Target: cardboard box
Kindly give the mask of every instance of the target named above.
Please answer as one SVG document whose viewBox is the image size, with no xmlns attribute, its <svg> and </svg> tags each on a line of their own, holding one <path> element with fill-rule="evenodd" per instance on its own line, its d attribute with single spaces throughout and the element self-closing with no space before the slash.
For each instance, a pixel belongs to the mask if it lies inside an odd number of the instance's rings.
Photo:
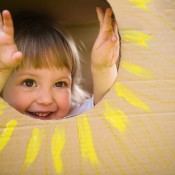
<svg viewBox="0 0 175 175">
<path fill-rule="evenodd" d="M 109 2 L 114 10 L 122 40 L 121 56 L 121 60 L 118 77 L 113 87 L 100 103 L 93 109 L 81 115 L 72 118 L 55 121 L 45 121 L 37 120 L 21 114 L 6 104 L 1 98 L 0 103 L 0 174 L 6 175 L 15 174 L 52 174 L 81 174 L 85 175 L 94 174 L 100 174 L 107 175 L 111 174 L 132 175 L 140 174 L 143 175 L 149 174 L 160 175 L 174 175 L 175 171 L 175 64 L 175 52 L 174 48 L 175 42 L 175 5 L 173 1 L 155 0 L 110 0 Z"/>
</svg>

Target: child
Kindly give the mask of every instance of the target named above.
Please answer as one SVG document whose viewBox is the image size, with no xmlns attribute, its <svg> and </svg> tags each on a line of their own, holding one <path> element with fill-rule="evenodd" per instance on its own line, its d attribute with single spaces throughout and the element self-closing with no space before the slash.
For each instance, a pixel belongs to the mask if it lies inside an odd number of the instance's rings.
<svg viewBox="0 0 175 175">
<path fill-rule="evenodd" d="M 58 119 L 79 114 L 91 108 L 100 101 L 113 84 L 117 76 L 116 62 L 119 56 L 119 44 L 118 33 L 115 21 L 111 19 L 112 11 L 109 7 L 104 14 L 101 8 L 97 7 L 97 13 L 100 24 L 100 31 L 92 50 L 91 59 L 91 68 L 93 80 L 93 98 L 85 100 L 87 98 L 87 94 L 81 90 L 79 84 L 80 60 L 78 51 L 71 37 L 64 33 L 56 24 L 53 20 L 41 16 L 29 15 L 18 21 L 14 20 L 14 25 L 9 11 L 5 10 L 0 17 L 0 90 L 2 98 L 19 111 L 32 117 L 45 120 L 50 119 Z"/>
</svg>

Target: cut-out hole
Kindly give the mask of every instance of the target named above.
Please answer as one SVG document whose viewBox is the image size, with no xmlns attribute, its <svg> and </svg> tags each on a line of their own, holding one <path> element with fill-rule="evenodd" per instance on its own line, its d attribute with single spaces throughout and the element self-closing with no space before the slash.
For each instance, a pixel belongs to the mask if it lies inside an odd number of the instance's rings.
<svg viewBox="0 0 175 175">
<path fill-rule="evenodd" d="M 29 6 L 27 6 L 22 3 L 20 7 L 16 8 L 13 3 L 9 4 L 2 1 L 1 12 L 4 8 L 10 10 L 14 18 L 15 32 L 15 41 L 20 51 L 22 51 L 24 58 L 32 58 L 33 62 L 28 66 L 25 66 L 25 62 L 16 69 L 11 73 L 12 77 L 9 78 L 2 93 L 2 97 L 13 107 L 23 113 L 39 119 L 56 119 L 55 115 L 62 118 L 68 115 L 76 115 L 82 112 L 77 111 L 71 112 L 71 107 L 70 99 L 73 99 L 74 103 L 82 102 L 80 94 L 82 93 L 80 89 L 77 91 L 77 86 L 71 86 L 76 81 L 74 75 L 80 72 L 71 60 L 64 61 L 64 58 L 69 57 L 73 57 L 76 55 L 76 51 L 72 41 L 68 42 L 66 33 L 62 35 L 62 29 L 58 29 L 63 46 L 52 54 L 52 47 L 55 51 L 59 46 L 54 47 L 54 43 L 59 41 L 53 31 L 52 35 L 53 37 L 51 42 L 49 38 L 51 36 L 44 35 L 44 32 L 48 33 L 47 22 L 40 18 L 41 13 L 54 17 L 60 25 L 60 24 L 71 34 L 78 45 L 84 44 L 85 48 L 83 50 L 83 56 L 81 55 L 85 60 L 82 61 L 82 74 L 84 81 L 80 85 L 82 89 L 89 92 L 91 96 L 93 96 L 92 79 L 90 68 L 91 66 L 90 61 L 90 55 L 95 38 L 97 37 L 99 25 L 95 11 L 96 6 L 101 6 L 104 10 L 110 5 L 105 1 L 94 1 L 88 6 L 79 1 L 76 5 L 69 2 L 69 6 L 65 3 L 61 2 L 45 3 L 45 5 L 41 7 L 39 2 L 35 3 L 31 1 Z M 45 88 L 51 87 L 52 83 L 55 91 L 56 87 L 62 90 L 60 95 L 54 95 L 54 101 L 58 102 L 61 106 L 51 105 L 51 98 Z M 30 17 L 28 24 L 24 23 L 28 20 L 24 19 L 25 15 L 20 14 L 21 20 L 15 20 L 15 15 L 20 11 L 37 12 L 39 16 L 33 16 L 29 15 Z M 35 96 L 40 96 L 36 106 L 33 107 L 29 102 L 26 107 L 24 102 L 29 101 L 30 97 L 34 97 L 34 90 L 35 92 Z M 83 112 L 87 102 L 88 105 L 94 106 L 93 97 L 84 103 L 77 109 Z M 69 92 L 74 90 L 77 95 L 73 98 L 69 96 Z M 42 64 L 42 60 L 34 61 L 37 59 L 46 57 L 46 63 Z M 54 57 L 63 57 L 62 61 L 54 61 Z M 16 83 L 16 81 L 20 91 L 14 91 L 17 89 L 12 87 Z M 38 17 L 42 20 L 42 25 L 39 24 L 37 20 Z M 64 79 L 60 79 L 60 75 L 64 72 Z M 25 96 L 20 96 L 23 90 L 27 95 Z M 38 37 L 41 42 L 38 44 L 35 39 Z M 54 29 L 55 25 L 50 22 L 50 26 Z M 75 8 L 81 9 L 80 11 L 75 13 Z M 61 68 L 57 71 L 54 70 L 57 66 Z M 64 100 L 63 96 L 64 92 L 66 95 L 66 100 Z M 49 68 L 52 73 L 48 73 L 47 68 Z M 31 30 L 30 25 L 36 26 Z M 47 42 L 41 40 L 46 37 Z M 45 87 L 41 88 L 43 92 L 39 91 L 39 87 Z M 28 29 L 28 35 L 24 34 Z M 68 10 L 71 5 L 72 11 Z M 115 16 L 111 15 L 113 21 Z M 82 10 L 87 8 L 87 12 Z M 70 45 L 67 49 L 65 45 Z M 27 65 L 28 65 L 29 61 L 25 61 Z M 54 63 L 50 64 L 53 59 Z M 56 7 L 60 6 L 60 10 Z M 93 9 L 93 13 L 89 12 Z M 43 102 L 43 106 L 39 105 Z M 31 98 L 31 103 L 34 100 Z M 56 113 L 59 109 L 59 114 Z M 30 76 L 26 75 L 28 72 Z M 28 94 L 32 91 L 31 95 Z M 40 34 L 42 38 L 39 38 Z M 36 71 L 32 68 L 36 68 Z M 48 79 L 50 81 L 44 81 Z M 48 107 L 48 103 L 49 105 L 52 107 Z"/>
</svg>

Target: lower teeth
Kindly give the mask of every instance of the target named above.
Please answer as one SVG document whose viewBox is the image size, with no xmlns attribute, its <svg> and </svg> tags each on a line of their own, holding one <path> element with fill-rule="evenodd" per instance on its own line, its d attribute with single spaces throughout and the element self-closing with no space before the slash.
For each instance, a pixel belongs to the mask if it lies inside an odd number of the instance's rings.
<svg viewBox="0 0 175 175">
<path fill-rule="evenodd" d="M 36 113 L 31 113 L 34 115 L 40 117 L 46 117 L 50 115 L 52 113 L 48 113 L 47 115 L 40 115 Z"/>
</svg>

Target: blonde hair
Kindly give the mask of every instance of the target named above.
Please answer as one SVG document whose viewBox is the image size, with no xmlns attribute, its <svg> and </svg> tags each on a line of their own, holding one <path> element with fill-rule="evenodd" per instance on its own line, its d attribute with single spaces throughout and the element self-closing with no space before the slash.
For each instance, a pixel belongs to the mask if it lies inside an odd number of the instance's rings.
<svg viewBox="0 0 175 175">
<path fill-rule="evenodd" d="M 16 70 L 22 67 L 31 66 L 37 69 L 44 68 L 67 68 L 71 72 L 72 78 L 72 104 L 75 105 L 83 102 L 87 98 L 89 97 L 89 94 L 81 89 L 81 79 L 80 58 L 80 54 L 72 37 L 63 31 L 53 19 L 49 16 L 39 14 L 35 13 L 28 13 L 24 12 L 26 13 L 21 13 L 14 17 L 15 41 L 19 50 L 22 51 L 24 58 L 20 66 L 17 67 Z"/>
</svg>

